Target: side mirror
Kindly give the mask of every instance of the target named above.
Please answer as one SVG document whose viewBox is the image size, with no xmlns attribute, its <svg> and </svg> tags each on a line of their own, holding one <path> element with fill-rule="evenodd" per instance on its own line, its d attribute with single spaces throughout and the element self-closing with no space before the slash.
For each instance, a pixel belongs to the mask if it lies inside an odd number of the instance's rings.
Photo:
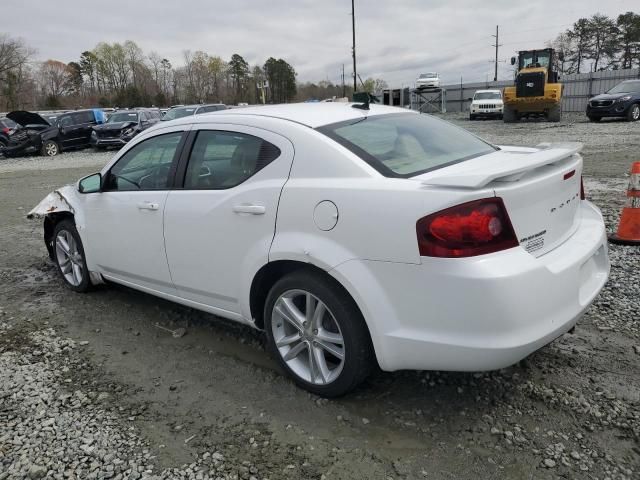
<svg viewBox="0 0 640 480">
<path fill-rule="evenodd" d="M 96 173 L 83 178 L 78 182 L 78 191 L 83 194 L 90 193 L 96 193 L 101 191 L 101 186 L 102 178 L 101 173 Z"/>
<path fill-rule="evenodd" d="M 511 61 L 510 59 L 511 65 L 515 65 L 516 61 L 516 57 L 511 57 Z"/>
<path fill-rule="evenodd" d="M 473 101 L 473 98 L 472 97 L 468 97 L 467 100 L 468 101 Z"/>
</svg>

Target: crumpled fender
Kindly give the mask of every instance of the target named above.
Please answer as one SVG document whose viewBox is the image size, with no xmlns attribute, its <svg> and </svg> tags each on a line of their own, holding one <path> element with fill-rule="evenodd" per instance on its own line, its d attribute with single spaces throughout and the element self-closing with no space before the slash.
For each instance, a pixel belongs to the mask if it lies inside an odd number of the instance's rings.
<svg viewBox="0 0 640 480">
<path fill-rule="evenodd" d="M 69 200 L 74 191 L 74 187 L 72 185 L 68 185 L 50 193 L 35 207 L 27 214 L 27 219 L 43 218 L 50 214 L 56 213 L 67 212 L 75 215 L 75 210 Z"/>
</svg>

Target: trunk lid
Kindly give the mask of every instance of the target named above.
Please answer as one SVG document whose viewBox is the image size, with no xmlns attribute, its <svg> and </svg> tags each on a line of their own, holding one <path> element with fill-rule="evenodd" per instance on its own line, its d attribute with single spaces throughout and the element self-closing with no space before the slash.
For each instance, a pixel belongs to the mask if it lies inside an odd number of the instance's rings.
<svg viewBox="0 0 640 480">
<path fill-rule="evenodd" d="M 491 188 L 495 195 L 502 198 L 521 246 L 534 256 L 540 256 L 562 243 L 575 232 L 579 221 L 580 183 L 582 172 L 582 158 L 578 153 L 583 145 L 573 144 L 547 144 L 534 149 L 514 147 L 501 147 L 500 151 L 479 157 L 415 177 L 426 186 L 434 187 L 477 190 Z"/>
</svg>

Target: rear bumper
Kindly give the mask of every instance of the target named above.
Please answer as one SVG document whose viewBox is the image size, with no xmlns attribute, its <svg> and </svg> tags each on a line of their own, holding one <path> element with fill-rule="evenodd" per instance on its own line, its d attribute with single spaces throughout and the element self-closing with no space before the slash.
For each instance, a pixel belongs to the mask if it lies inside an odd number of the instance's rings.
<svg viewBox="0 0 640 480">
<path fill-rule="evenodd" d="M 422 265 L 356 260 L 345 262 L 332 272 L 345 285 L 361 308 L 368 323 L 380 366 L 383 370 L 418 369 L 468 371 L 490 370 L 506 367 L 524 358 L 572 328 L 606 283 L 609 273 L 609 264 L 604 223 L 599 210 L 588 202 L 581 202 L 581 223 L 576 232 L 564 243 L 541 257 L 535 258 L 520 247 L 493 254 L 464 259 L 445 259 L 422 257 Z"/>
</svg>

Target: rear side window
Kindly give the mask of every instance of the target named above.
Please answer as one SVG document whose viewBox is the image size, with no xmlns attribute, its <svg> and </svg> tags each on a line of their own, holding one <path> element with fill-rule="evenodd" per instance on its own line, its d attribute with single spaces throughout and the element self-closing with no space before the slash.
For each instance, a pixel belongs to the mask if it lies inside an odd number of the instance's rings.
<svg viewBox="0 0 640 480">
<path fill-rule="evenodd" d="M 72 124 L 77 125 L 87 123 L 95 123 L 95 117 L 93 111 L 86 111 L 82 112 L 72 113 Z"/>
<path fill-rule="evenodd" d="M 384 175 L 390 177 L 410 177 L 485 154 L 496 151 L 496 148 L 468 132 L 449 123 L 427 115 L 402 113 L 374 116 L 333 124 L 318 128 L 318 130 L 352 151 Z"/>
<path fill-rule="evenodd" d="M 226 189 L 239 185 L 273 161 L 280 155 L 280 150 L 275 146 L 255 136 L 233 132 L 200 130 L 198 133 L 191 152 L 185 175 L 184 188 L 189 189 Z"/>
</svg>

